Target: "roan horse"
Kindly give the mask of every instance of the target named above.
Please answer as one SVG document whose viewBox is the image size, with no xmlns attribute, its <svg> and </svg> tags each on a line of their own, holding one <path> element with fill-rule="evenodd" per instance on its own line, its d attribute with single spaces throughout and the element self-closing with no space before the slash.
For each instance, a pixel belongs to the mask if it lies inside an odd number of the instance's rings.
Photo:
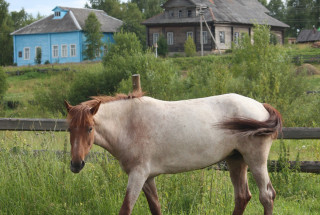
<svg viewBox="0 0 320 215">
<path fill-rule="evenodd" d="M 276 195 L 269 178 L 267 168 L 267 160 L 272 141 L 276 138 L 282 127 L 281 117 L 278 111 L 269 105 L 260 103 L 252 99 L 235 94 L 229 94 L 204 98 L 169 102 L 143 96 L 142 92 L 135 92 L 130 95 L 118 95 L 114 97 L 94 97 L 89 101 L 73 106 L 65 102 L 68 113 L 67 118 L 69 125 L 71 148 L 71 171 L 78 174 L 85 165 L 84 159 L 94 143 L 106 149 L 119 161 L 122 168 L 128 175 L 127 191 L 119 214 L 130 214 L 142 189 L 145 194 L 152 214 L 161 214 L 154 178 L 160 174 L 168 174 L 189 171 L 204 168 L 225 159 L 229 168 L 235 196 L 235 206 L 233 214 L 243 214 L 245 208 L 251 197 L 247 180 L 247 171 L 248 165 L 254 177 L 260 192 L 259 199 L 264 208 L 264 214 L 272 214 L 273 208 L 273 202 Z"/>
</svg>

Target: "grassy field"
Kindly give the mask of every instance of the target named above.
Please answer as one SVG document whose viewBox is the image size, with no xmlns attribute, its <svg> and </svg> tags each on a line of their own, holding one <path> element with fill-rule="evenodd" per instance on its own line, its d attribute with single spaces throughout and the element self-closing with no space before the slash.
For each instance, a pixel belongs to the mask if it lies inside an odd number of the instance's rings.
<svg viewBox="0 0 320 215">
<path fill-rule="evenodd" d="M 70 150 L 68 133 L 62 132 L 18 132 L 0 131 L 0 214 L 117 214 L 124 198 L 127 181 L 127 177 L 112 156 L 99 147 L 94 146 L 87 161 L 86 168 L 79 174 L 74 174 L 69 170 L 70 158 L 69 150 Z M 233 189 L 228 172 L 205 169 L 191 172 L 173 175 L 161 175 L 156 180 L 163 214 L 167 215 L 208 214 L 220 215 L 231 214 L 234 206 L 233 195 Z M 45 65 L 39 69 L 46 69 L 69 70 L 65 72 L 56 72 L 50 71 L 44 74 L 36 71 L 39 67 L 9 67 L 4 70 L 10 73 L 19 70 L 26 71 L 25 75 L 8 77 L 9 88 L 4 97 L 4 101 L 16 101 L 20 104 L 13 109 L 5 108 L 0 110 L 0 117 L 22 117 L 33 118 L 37 117 L 52 118 L 65 118 L 64 114 L 55 114 L 42 110 L 35 101 L 35 92 L 44 92 L 51 83 L 58 83 L 66 79 L 71 81 L 78 71 L 100 71 L 104 68 L 100 62 L 87 64 Z M 299 215 L 320 214 L 320 175 L 301 173 L 284 169 L 283 171 L 270 173 L 271 180 L 277 192 L 274 214 L 289 215 Z M 277 140 L 273 145 L 269 156 L 269 160 L 278 160 L 280 155 L 285 156 L 290 160 L 296 160 L 299 155 L 299 160 L 313 161 L 320 160 L 320 140 Z M 247 207 L 245 214 L 254 215 L 263 214 L 263 209 L 259 201 L 259 192 L 251 175 L 249 172 L 249 185 L 253 197 Z M 171 59 L 186 76 L 188 70 L 200 60 L 206 62 L 207 58 L 181 58 Z M 146 200 L 142 192 L 132 214 L 139 215 L 150 214 Z M 307 78 L 310 84 L 306 90 L 320 91 L 320 76 L 308 76 Z M 290 48 L 293 54 L 299 53 L 320 52 L 305 46 L 295 46 Z M 283 142 L 289 152 L 284 154 L 281 150 Z M 313 65 L 319 69 L 320 65 Z"/>
<path fill-rule="evenodd" d="M 117 162 L 107 153 L 98 146 L 94 146 L 85 168 L 80 174 L 73 174 L 69 169 L 70 159 L 68 137 L 68 133 L 36 132 L 8 132 L 0 132 L 0 214 L 112 214 L 117 214 L 125 194 L 127 177 L 120 168 Z M 176 214 L 231 214 L 233 209 L 233 189 L 228 172 L 205 169 L 191 172 L 173 175 L 160 175 L 156 181 L 163 214 L 169 215 Z M 286 215 L 293 214 L 320 214 L 320 175 L 300 173 L 289 173 L 284 171 L 280 173 L 270 173 L 271 180 L 277 192 L 274 213 Z M 301 159 L 312 160 L 318 159 L 319 154 L 315 153 L 315 147 L 319 151 L 319 141 L 285 141 L 287 146 L 291 146 L 291 153 L 290 158 L 295 159 L 296 151 L 300 152 Z M 263 214 L 263 209 L 258 199 L 259 193 L 251 174 L 249 172 L 249 185 L 253 196 L 247 208 L 245 213 L 250 215 Z M 132 214 L 138 215 L 143 214 L 150 214 L 146 200 L 142 192 Z M 270 159 L 277 159 L 280 152 L 279 148 L 280 144 L 277 140 L 273 145 Z"/>
</svg>

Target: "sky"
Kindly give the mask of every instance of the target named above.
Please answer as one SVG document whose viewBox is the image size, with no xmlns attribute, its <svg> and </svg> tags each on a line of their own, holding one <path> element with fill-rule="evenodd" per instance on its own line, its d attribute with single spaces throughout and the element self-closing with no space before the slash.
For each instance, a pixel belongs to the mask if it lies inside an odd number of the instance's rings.
<svg viewBox="0 0 320 215">
<path fill-rule="evenodd" d="M 62 6 L 79 8 L 83 8 L 86 2 L 89 2 L 89 0 L 5 0 L 9 5 L 9 12 L 15 11 L 19 11 L 23 8 L 28 14 L 32 14 L 34 17 L 37 16 L 38 12 L 42 15 L 47 16 L 53 14 L 52 9 L 53 9 L 57 6 Z"/>
</svg>

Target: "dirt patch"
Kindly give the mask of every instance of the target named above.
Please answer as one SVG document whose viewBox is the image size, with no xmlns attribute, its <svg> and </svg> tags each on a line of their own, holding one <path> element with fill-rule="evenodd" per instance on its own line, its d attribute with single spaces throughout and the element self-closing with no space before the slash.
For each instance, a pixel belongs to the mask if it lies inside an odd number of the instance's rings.
<svg viewBox="0 0 320 215">
<path fill-rule="evenodd" d="M 320 70 L 318 69 L 314 66 L 310 64 L 303 64 L 303 65 L 297 68 L 296 73 L 299 74 L 304 73 L 308 75 L 320 75 Z"/>
</svg>

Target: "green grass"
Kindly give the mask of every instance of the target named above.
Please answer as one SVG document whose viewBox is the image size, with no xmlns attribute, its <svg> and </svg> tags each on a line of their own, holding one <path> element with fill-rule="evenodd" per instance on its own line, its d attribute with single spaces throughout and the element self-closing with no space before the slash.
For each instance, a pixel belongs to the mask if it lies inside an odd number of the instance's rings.
<svg viewBox="0 0 320 215">
<path fill-rule="evenodd" d="M 95 146 L 90 154 L 96 155 L 88 158 L 86 166 L 79 174 L 73 174 L 69 169 L 70 156 L 69 152 L 68 133 L 38 132 L 7 132 L 0 132 L 0 214 L 111 214 L 118 214 L 124 197 L 127 181 L 127 176 L 120 168 L 118 162 L 107 153 L 101 154 L 104 150 L 99 147 Z M 226 215 L 232 213 L 234 203 L 233 189 L 228 172 L 206 169 L 184 173 L 171 175 L 160 175 L 156 180 L 163 215 L 198 214 L 209 214 Z M 274 213 L 286 215 L 291 214 L 320 214 L 320 175 L 301 173 L 275 173 L 270 173 L 271 180 L 277 192 Z M 298 150 L 308 160 L 316 160 L 320 150 L 319 141 L 285 141 L 286 145 L 290 145 L 290 151 L 294 159 Z M 259 191 L 249 171 L 249 185 L 253 197 L 247 207 L 245 214 L 252 215 L 263 214 L 263 208 L 259 201 Z M 142 192 L 133 211 L 133 215 L 150 214 L 147 202 Z M 270 158 L 278 159 L 279 149 L 279 142 L 275 142 L 272 148 Z M 301 152 L 303 145 L 307 145 L 305 151 Z M 46 150 L 35 154 L 34 150 Z M 63 151 L 68 152 L 56 154 L 55 151 Z M 98 151 L 99 155 L 94 154 Z"/>
</svg>

